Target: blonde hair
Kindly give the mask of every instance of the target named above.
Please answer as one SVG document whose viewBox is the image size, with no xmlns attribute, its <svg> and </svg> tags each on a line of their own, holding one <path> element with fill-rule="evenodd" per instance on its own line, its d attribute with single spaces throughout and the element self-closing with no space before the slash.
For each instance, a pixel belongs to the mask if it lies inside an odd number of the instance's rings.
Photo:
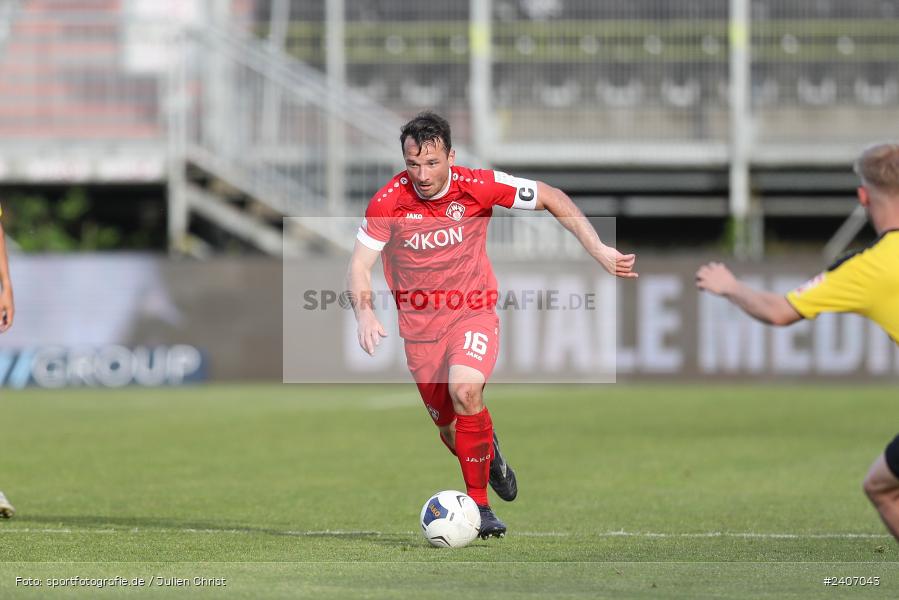
<svg viewBox="0 0 899 600">
<path fill-rule="evenodd" d="M 888 144 L 884 143 L 871 146 L 864 151 L 855 163 L 854 170 L 861 180 L 863 185 L 873 187 L 882 192 L 893 194 L 899 194 L 899 144 Z"/>
</svg>

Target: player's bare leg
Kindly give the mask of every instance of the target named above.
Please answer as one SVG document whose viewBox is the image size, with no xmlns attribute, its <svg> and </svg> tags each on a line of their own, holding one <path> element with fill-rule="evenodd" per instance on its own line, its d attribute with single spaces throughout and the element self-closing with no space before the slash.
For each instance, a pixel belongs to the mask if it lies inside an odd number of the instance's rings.
<svg viewBox="0 0 899 600">
<path fill-rule="evenodd" d="M 884 454 L 880 454 L 872 464 L 864 481 L 863 488 L 866 494 L 878 512 L 883 522 L 895 538 L 899 541 L 899 481 L 888 466 Z"/>
<path fill-rule="evenodd" d="M 463 365 L 451 365 L 449 371 L 449 392 L 457 415 L 474 415 L 484 410 L 483 395 L 483 389 L 486 382 L 483 374 L 476 369 Z"/>
<path fill-rule="evenodd" d="M 1 490 L 0 493 L 0 518 L 11 518 L 15 513 L 15 509 L 5 496 Z"/>
<path fill-rule="evenodd" d="M 493 430 L 491 417 L 483 402 L 483 388 L 486 380 L 483 374 L 476 369 L 462 365 L 451 365 L 449 371 L 449 391 L 457 417 L 455 424 L 455 450 L 463 473 L 468 495 L 472 497 L 478 505 L 481 515 L 480 537 L 485 538 L 492 536 L 501 537 L 505 535 L 507 529 L 505 524 L 495 515 L 490 507 L 487 495 L 490 463 L 493 455 Z"/>
</svg>

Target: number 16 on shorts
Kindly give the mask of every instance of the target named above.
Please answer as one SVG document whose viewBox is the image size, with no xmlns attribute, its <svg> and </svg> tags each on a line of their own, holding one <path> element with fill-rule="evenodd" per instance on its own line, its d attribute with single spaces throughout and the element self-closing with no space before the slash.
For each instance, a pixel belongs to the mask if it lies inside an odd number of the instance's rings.
<svg viewBox="0 0 899 600">
<path fill-rule="evenodd" d="M 479 332 L 467 331 L 465 334 L 465 338 L 463 350 L 469 351 L 482 356 L 487 353 L 487 346 L 489 339 L 486 334 Z"/>
<path fill-rule="evenodd" d="M 457 364 L 470 367 L 479 371 L 484 375 L 485 379 L 489 379 L 496 362 L 499 345 L 499 332 L 498 323 L 495 315 L 479 315 L 459 324 L 449 337 L 449 365 Z"/>
</svg>

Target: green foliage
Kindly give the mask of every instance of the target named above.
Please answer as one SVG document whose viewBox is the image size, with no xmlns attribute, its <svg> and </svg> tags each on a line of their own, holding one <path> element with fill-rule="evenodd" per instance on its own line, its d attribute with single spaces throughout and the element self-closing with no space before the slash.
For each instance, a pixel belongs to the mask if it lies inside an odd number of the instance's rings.
<svg viewBox="0 0 899 600">
<path fill-rule="evenodd" d="M 58 252 L 107 250 L 116 248 L 121 244 L 122 234 L 114 227 L 98 223 L 90 217 L 92 202 L 81 188 L 72 188 L 61 198 L 56 200 L 33 194 L 15 194 L 3 200 L 4 219 L 3 224 L 5 232 L 26 252 Z"/>
<path fill-rule="evenodd" d="M 718 246 L 718 250 L 727 253 L 733 253 L 737 243 L 739 224 L 734 217 L 731 216 L 727 218 Z"/>
</svg>

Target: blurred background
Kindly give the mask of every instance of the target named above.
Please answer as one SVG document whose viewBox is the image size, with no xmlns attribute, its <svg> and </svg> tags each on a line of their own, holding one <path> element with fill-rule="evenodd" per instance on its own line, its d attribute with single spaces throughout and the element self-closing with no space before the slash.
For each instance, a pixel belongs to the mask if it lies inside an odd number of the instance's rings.
<svg viewBox="0 0 899 600">
<path fill-rule="evenodd" d="M 641 280 L 612 294 L 617 319 L 616 369 L 622 378 L 752 378 L 855 377 L 896 379 L 899 357 L 883 333 L 854 317 L 827 317 L 786 330 L 766 330 L 691 289 L 694 269 L 710 256 L 737 262 L 738 274 L 783 291 L 814 275 L 838 256 L 875 238 L 854 200 L 853 160 L 866 144 L 899 138 L 899 0 L 419 0 L 1 0 L 0 16 L 0 192 L 17 304 L 16 325 L 0 339 L 0 375 L 4 386 L 164 385 L 206 380 L 282 380 L 284 339 L 337 340 L 323 351 L 336 365 L 328 381 L 355 381 L 361 367 L 343 340 L 352 323 L 334 312 L 316 326 L 281 333 L 296 290 L 281 286 L 283 269 L 314 268 L 342 273 L 365 205 L 372 194 L 402 167 L 398 127 L 421 110 L 432 109 L 450 118 L 461 164 L 499 169 L 559 186 L 591 217 L 616 220 L 612 234 L 620 249 L 638 252 Z M 580 265 L 568 270 L 586 278 L 578 249 L 551 219 L 496 218 L 490 249 L 501 273 L 528 273 L 536 259 Z M 577 380 L 609 355 L 588 328 L 578 325 L 561 341 L 542 333 L 515 340 L 523 358 L 506 366 L 511 379 L 556 356 L 552 374 Z M 598 362 L 577 360 L 588 349 Z"/>
</svg>

